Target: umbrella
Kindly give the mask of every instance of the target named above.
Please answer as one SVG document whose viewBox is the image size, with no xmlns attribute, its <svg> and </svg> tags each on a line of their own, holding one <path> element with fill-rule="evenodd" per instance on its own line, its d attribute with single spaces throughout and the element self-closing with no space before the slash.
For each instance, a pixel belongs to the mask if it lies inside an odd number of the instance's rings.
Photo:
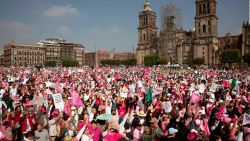
<svg viewBox="0 0 250 141">
<path fill-rule="evenodd" d="M 110 119 L 114 117 L 112 114 L 104 114 L 97 116 L 97 119 L 102 120 L 106 120 Z"/>
</svg>

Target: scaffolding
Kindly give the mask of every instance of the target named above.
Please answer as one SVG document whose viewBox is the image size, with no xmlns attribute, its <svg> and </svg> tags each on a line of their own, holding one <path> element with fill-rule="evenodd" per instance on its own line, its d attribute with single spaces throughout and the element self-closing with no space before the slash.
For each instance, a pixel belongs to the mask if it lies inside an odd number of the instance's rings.
<svg viewBox="0 0 250 141">
<path fill-rule="evenodd" d="M 182 17 L 181 10 L 177 8 L 172 4 L 166 4 L 168 5 L 161 6 L 161 31 L 162 31 L 166 30 L 169 26 L 170 25 L 176 26 L 177 29 L 181 29 L 182 27 Z"/>
</svg>

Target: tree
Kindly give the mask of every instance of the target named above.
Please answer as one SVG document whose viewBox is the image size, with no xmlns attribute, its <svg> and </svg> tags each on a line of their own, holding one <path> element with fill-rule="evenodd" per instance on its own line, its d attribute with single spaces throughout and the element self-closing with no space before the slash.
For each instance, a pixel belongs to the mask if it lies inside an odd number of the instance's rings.
<svg viewBox="0 0 250 141">
<path fill-rule="evenodd" d="M 168 64 L 168 60 L 163 58 L 160 58 L 157 63 L 157 64 L 161 65 L 166 64 Z"/>
<path fill-rule="evenodd" d="M 204 64 L 205 61 L 204 58 L 197 58 L 193 60 L 193 63 L 196 65 L 200 65 Z"/>
<path fill-rule="evenodd" d="M 229 49 L 231 50 L 226 50 L 222 51 L 221 56 L 221 62 L 223 63 L 227 63 L 231 64 L 232 63 L 236 63 L 240 62 L 241 58 L 240 51 L 237 49 Z"/>
<path fill-rule="evenodd" d="M 244 55 L 243 58 L 244 62 L 250 65 L 250 53 L 248 53 Z"/>
<path fill-rule="evenodd" d="M 145 56 L 144 59 L 144 64 L 145 66 L 149 66 L 158 65 L 159 59 L 159 57 L 155 55 L 148 55 L 150 56 Z"/>
<path fill-rule="evenodd" d="M 78 61 L 74 60 L 67 59 L 62 61 L 62 66 L 65 67 L 75 67 L 79 65 Z"/>
<path fill-rule="evenodd" d="M 46 61 L 45 64 L 46 67 L 56 67 L 57 62 L 55 61 Z"/>
</svg>

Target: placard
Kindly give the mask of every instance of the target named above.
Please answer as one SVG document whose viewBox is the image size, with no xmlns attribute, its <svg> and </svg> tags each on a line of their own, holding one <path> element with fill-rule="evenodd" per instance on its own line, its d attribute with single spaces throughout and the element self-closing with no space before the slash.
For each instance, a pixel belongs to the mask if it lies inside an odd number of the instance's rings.
<svg viewBox="0 0 250 141">
<path fill-rule="evenodd" d="M 61 111 L 65 110 L 64 109 L 64 103 L 61 93 L 56 93 L 58 94 L 53 94 L 53 99 L 55 107 Z"/>
<path fill-rule="evenodd" d="M 212 83 L 212 84 L 209 91 L 215 93 L 218 86 L 218 84 L 214 83 Z"/>
</svg>

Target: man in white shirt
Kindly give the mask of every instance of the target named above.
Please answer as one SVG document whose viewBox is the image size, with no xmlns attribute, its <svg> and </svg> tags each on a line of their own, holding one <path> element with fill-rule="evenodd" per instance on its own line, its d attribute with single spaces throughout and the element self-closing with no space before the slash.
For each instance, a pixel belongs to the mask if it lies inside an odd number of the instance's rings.
<svg viewBox="0 0 250 141">
<path fill-rule="evenodd" d="M 35 132 L 36 141 L 49 141 L 50 139 L 49 134 L 47 129 L 43 129 L 43 125 L 39 124 L 38 123 L 37 130 Z"/>
</svg>

